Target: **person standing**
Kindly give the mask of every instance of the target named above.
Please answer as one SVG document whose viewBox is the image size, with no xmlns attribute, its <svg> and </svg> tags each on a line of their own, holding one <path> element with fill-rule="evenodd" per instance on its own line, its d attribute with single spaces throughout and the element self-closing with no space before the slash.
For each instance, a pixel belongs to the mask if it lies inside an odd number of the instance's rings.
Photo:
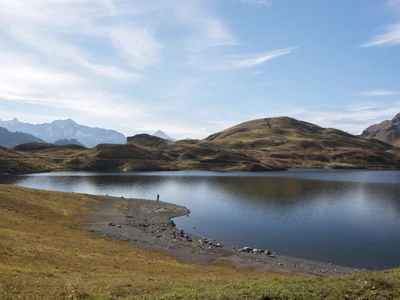
<svg viewBox="0 0 400 300">
<path fill-rule="evenodd" d="M 160 197 L 159 194 L 157 194 L 157 200 L 158 202 Z"/>
</svg>

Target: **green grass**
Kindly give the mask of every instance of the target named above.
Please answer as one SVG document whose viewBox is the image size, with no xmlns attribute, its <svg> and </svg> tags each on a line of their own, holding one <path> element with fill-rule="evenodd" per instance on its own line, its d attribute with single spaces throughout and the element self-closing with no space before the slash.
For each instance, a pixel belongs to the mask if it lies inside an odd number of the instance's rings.
<svg viewBox="0 0 400 300">
<path fill-rule="evenodd" d="M 284 274 L 256 271 L 248 269 L 234 269 L 227 261 L 209 266 L 181 263 L 162 253 L 137 249 L 121 241 L 115 241 L 83 229 L 85 222 L 72 216 L 86 210 L 95 208 L 95 201 L 81 194 L 51 192 L 4 185 L 0 185 L 0 299 L 171 299 L 400 299 L 400 269 L 337 277 L 304 277 L 294 273 Z"/>
</svg>

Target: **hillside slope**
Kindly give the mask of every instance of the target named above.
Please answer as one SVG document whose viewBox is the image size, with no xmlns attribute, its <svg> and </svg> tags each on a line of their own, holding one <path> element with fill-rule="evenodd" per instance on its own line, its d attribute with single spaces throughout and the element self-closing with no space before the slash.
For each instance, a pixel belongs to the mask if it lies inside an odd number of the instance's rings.
<svg viewBox="0 0 400 300">
<path fill-rule="evenodd" d="M 368 140 L 331 128 L 323 128 L 313 124 L 286 117 L 277 117 L 254 120 L 245 122 L 209 136 L 206 140 L 226 148 L 241 150 L 251 150 L 256 152 L 255 156 L 266 163 L 273 159 L 286 167 L 349 167 L 366 168 L 399 166 L 399 157 L 394 153 L 391 145 L 375 140 Z"/>
<path fill-rule="evenodd" d="M 378 124 L 372 125 L 365 129 L 361 135 L 363 137 L 368 138 L 372 138 L 386 142 L 395 146 L 400 147 L 400 112 L 391 120 L 386 120 Z"/>
<path fill-rule="evenodd" d="M 31 142 L 44 142 L 44 141 L 30 134 L 25 133 L 21 132 L 11 132 L 5 128 L 1 127 L 0 128 L 0 146 L 6 147 L 10 148 L 15 146 L 18 145 Z"/>
</svg>

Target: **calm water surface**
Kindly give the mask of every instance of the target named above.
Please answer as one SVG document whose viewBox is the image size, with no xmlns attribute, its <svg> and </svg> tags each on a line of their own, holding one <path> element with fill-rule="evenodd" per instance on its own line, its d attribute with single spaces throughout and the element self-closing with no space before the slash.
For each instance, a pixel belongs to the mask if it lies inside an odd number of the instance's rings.
<svg viewBox="0 0 400 300">
<path fill-rule="evenodd" d="M 400 171 L 332 170 L 293 169 L 285 172 L 241 173 L 230 173 L 199 171 L 115 173 L 71 172 L 46 173 L 20 176 L 0 176 L 0 182 L 42 189 L 152 199 L 159 193 L 161 200 L 186 206 L 192 211 L 188 217 L 175 218 L 177 226 L 197 235 L 215 239 L 221 242 L 275 251 L 279 254 L 316 260 L 354 267 L 373 269 L 391 268 L 400 266 Z"/>
</svg>

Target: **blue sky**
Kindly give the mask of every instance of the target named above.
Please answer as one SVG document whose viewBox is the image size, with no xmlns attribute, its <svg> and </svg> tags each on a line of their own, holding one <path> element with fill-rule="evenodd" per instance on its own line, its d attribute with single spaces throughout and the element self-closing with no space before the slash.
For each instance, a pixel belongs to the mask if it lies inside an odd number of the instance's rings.
<svg viewBox="0 0 400 300">
<path fill-rule="evenodd" d="M 353 133 L 358 133 L 370 125 L 392 117 L 400 112 L 400 0 L 139 0 L 0 0 L 0 119 L 16 118 L 24 122 L 41 123 L 70 118 L 84 125 L 115 129 L 127 135 L 144 132 L 152 133 L 159 129 L 176 138 L 204 138 L 210 134 L 247 120 L 267 117 L 288 116 L 326 127 L 333 127 Z"/>
</svg>

